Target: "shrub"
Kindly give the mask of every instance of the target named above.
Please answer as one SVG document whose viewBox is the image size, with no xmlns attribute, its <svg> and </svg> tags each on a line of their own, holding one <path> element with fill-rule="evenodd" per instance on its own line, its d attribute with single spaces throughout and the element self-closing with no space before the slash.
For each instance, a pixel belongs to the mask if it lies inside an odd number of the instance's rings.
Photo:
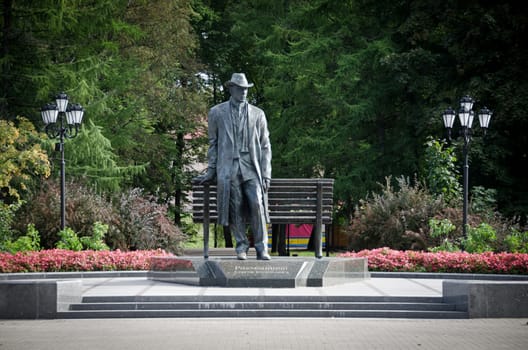
<svg viewBox="0 0 528 350">
<path fill-rule="evenodd" d="M 492 219 L 496 211 L 496 199 L 497 191 L 494 189 L 487 189 L 481 186 L 474 186 L 471 190 L 471 195 L 470 208 L 472 213 L 481 215 L 487 219 Z"/>
<path fill-rule="evenodd" d="M 49 180 L 42 182 L 40 187 L 33 193 L 29 199 L 17 214 L 17 222 L 12 226 L 20 232 L 29 224 L 33 223 L 38 231 L 41 233 L 41 245 L 45 248 L 50 248 L 55 247 L 59 239 L 60 223 L 60 184 L 55 180 Z M 69 227 L 80 236 L 90 236 L 94 229 L 95 222 L 104 222 L 109 224 L 110 231 L 113 223 L 119 221 L 117 214 L 114 209 L 111 202 L 95 192 L 94 190 L 84 185 L 78 181 L 71 181 L 66 184 L 66 222 Z"/>
<path fill-rule="evenodd" d="M 39 232 L 35 229 L 34 225 L 30 224 L 27 228 L 27 232 L 26 235 L 20 237 L 16 240 L 14 242 L 10 241 L 5 242 L 5 250 L 12 253 L 28 251 L 36 251 L 40 250 L 40 237 Z"/>
<path fill-rule="evenodd" d="M 509 252 L 520 253 L 528 253 L 528 231 L 522 232 L 512 227 L 510 234 L 506 236 L 505 240 L 506 246 L 507 244 Z"/>
<path fill-rule="evenodd" d="M 58 235 L 59 235 L 60 239 L 55 246 L 59 249 L 62 249 L 76 251 L 81 251 L 83 247 L 81 242 L 79 238 L 75 232 L 71 228 L 67 227 L 63 230 L 59 231 Z"/>
<path fill-rule="evenodd" d="M 129 250 L 162 248 L 172 252 L 177 252 L 184 238 L 179 229 L 168 219 L 167 206 L 156 203 L 153 197 L 148 197 L 139 189 L 133 189 L 122 193 L 113 203 L 80 182 L 67 182 L 66 218 L 68 227 L 77 235 L 80 242 L 86 246 L 93 244 L 99 245 L 94 241 L 90 241 L 96 232 L 106 238 L 100 238 L 100 243 L 106 244 L 113 249 Z M 17 222 L 14 226 L 20 231 L 23 226 L 33 222 L 40 233 L 44 233 L 41 238 L 42 246 L 46 248 L 55 247 L 59 240 L 60 220 L 60 186 L 55 180 L 48 180 L 35 192 L 26 205 L 21 208 Z M 62 247 L 67 248 L 69 244 L 62 240 Z M 79 247 L 75 241 L 69 241 L 75 247 Z M 103 231 L 103 227 L 101 222 L 108 226 Z"/>
<path fill-rule="evenodd" d="M 67 228 L 59 232 L 60 240 L 56 246 L 59 249 L 63 249 L 77 251 L 84 250 L 109 250 L 109 247 L 105 244 L 103 240 L 105 235 L 108 230 L 108 225 L 97 222 L 94 225 L 93 232 L 91 236 L 87 236 L 79 237 L 71 228 Z"/>
<path fill-rule="evenodd" d="M 467 229 L 467 238 L 462 241 L 463 246 L 465 251 L 472 253 L 481 253 L 489 251 L 493 251 L 491 244 L 496 241 L 496 234 L 494 229 L 490 225 L 485 223 L 481 223 L 477 228 L 469 227 Z"/>
<path fill-rule="evenodd" d="M 12 225 L 14 221 L 16 212 L 19 209 L 23 202 L 21 201 L 17 201 L 11 204 L 6 204 L 0 200 L 0 251 L 7 250 L 5 246 L 7 242 L 9 242 L 14 238 L 14 233 L 12 229 Z"/>
<path fill-rule="evenodd" d="M 104 241 L 105 235 L 107 234 L 109 226 L 105 224 L 99 222 L 95 222 L 93 226 L 93 232 L 91 236 L 85 236 L 80 238 L 80 240 L 84 248 L 84 249 L 95 250 L 99 251 L 102 250 L 109 250 L 108 245 Z"/>
<path fill-rule="evenodd" d="M 187 213 L 183 213 L 181 219 L 181 229 L 185 237 L 186 244 L 197 245 L 201 245 L 201 237 L 199 237 L 199 232 L 200 226 L 194 223 L 191 214 Z"/>
<path fill-rule="evenodd" d="M 444 219 L 440 220 L 436 219 L 429 219 L 430 237 L 441 239 L 441 245 L 428 249 L 433 252 L 443 251 L 447 251 L 451 252 L 460 251 L 460 249 L 455 239 L 453 239 L 452 234 L 456 228 L 449 219 Z"/>
<path fill-rule="evenodd" d="M 409 179 L 402 176 L 396 180 L 398 187 L 397 191 L 392 187 L 390 178 L 386 178 L 386 183 L 382 190 L 381 194 L 373 194 L 365 200 L 361 200 L 355 211 L 349 231 L 351 237 L 351 246 L 355 249 L 373 248 L 387 246 L 397 249 L 424 249 L 432 243 L 427 234 L 429 220 L 445 206 L 442 197 L 434 198 L 423 186 L 418 183 L 411 185 Z"/>
<path fill-rule="evenodd" d="M 122 194 L 119 199 L 116 205 L 120 219 L 116 226 L 117 230 L 111 238 L 115 246 L 133 250 L 152 249 L 160 248 L 175 253 L 180 251 L 184 237 L 179 228 L 170 221 L 167 214 L 167 206 L 156 203 L 153 197 L 149 197 L 144 195 L 142 190 L 136 188 Z"/>
<path fill-rule="evenodd" d="M 462 190 L 459 180 L 460 177 L 456 165 L 456 159 L 454 146 L 447 146 L 445 141 L 434 140 L 430 136 L 426 143 L 424 166 L 422 168 L 422 172 L 426 183 L 431 192 L 436 195 L 442 195 L 447 203 L 457 203 L 460 197 Z"/>
</svg>

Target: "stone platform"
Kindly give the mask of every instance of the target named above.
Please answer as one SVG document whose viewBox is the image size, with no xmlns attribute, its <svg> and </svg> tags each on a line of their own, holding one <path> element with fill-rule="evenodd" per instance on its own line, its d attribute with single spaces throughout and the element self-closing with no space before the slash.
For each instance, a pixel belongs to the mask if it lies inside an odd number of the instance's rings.
<svg viewBox="0 0 528 350">
<path fill-rule="evenodd" d="M 275 257 L 269 261 L 262 261 L 249 259 L 242 261 L 238 260 L 234 257 L 218 257 L 206 259 L 188 256 L 189 257 L 152 257 L 149 275 L 150 280 L 202 286 L 277 288 L 314 287 L 321 287 L 352 282 L 358 280 L 362 280 L 370 277 L 367 266 L 367 258 L 328 258 L 318 259 L 314 258 L 292 257 L 283 258 Z"/>
</svg>

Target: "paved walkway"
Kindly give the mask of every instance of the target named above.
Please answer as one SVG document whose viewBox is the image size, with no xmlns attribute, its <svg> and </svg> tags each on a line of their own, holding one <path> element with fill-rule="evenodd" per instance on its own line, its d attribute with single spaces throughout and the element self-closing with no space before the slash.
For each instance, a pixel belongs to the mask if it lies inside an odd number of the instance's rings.
<svg viewBox="0 0 528 350">
<path fill-rule="evenodd" d="M 189 319 L 161 318 L 156 319 L 38 320 L 0 320 L 0 350 L 23 349 L 59 350 L 106 349 L 206 349 L 210 350 L 263 349 L 269 350 L 282 349 L 318 349 L 465 349 L 528 349 L 528 319 L 413 320 L 405 319 L 209 319 Z M 226 288 L 189 286 L 151 281 L 143 277 L 130 277 L 114 278 L 83 278 L 84 296 L 119 295 L 230 295 L 243 293 L 249 295 L 285 295 L 295 293 L 301 295 L 370 295 L 441 296 L 442 279 L 378 278 L 336 286 L 319 288 Z"/>
<path fill-rule="evenodd" d="M 80 350 L 87 349 L 129 349 L 206 349 L 210 350 L 289 349 L 316 350 L 327 349 L 450 349 L 478 350 L 491 349 L 526 349 L 528 342 L 528 320 L 516 319 L 427 320 L 389 319 L 166 319 L 43 320 L 29 321 L 0 321 L 0 349 Z"/>
</svg>

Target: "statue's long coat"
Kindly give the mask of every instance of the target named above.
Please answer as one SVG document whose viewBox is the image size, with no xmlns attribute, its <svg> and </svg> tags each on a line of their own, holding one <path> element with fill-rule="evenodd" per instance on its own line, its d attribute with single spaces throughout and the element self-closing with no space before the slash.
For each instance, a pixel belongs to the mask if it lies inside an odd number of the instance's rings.
<svg viewBox="0 0 528 350">
<path fill-rule="evenodd" d="M 230 113 L 230 102 L 228 101 L 212 107 L 208 115 L 208 135 L 209 139 L 208 162 L 208 167 L 216 169 L 217 183 L 217 197 L 218 223 L 224 226 L 229 225 L 229 202 L 230 192 L 231 170 L 233 164 L 234 150 L 234 138 L 231 118 Z M 264 178 L 271 179 L 271 157 L 272 155 L 266 118 L 264 112 L 260 109 L 252 105 L 248 104 L 248 121 L 247 126 L 248 148 L 251 159 L 257 171 L 258 177 L 261 184 Z M 266 220 L 269 224 L 269 215 L 267 207 L 267 195 L 263 193 L 265 213 Z"/>
</svg>

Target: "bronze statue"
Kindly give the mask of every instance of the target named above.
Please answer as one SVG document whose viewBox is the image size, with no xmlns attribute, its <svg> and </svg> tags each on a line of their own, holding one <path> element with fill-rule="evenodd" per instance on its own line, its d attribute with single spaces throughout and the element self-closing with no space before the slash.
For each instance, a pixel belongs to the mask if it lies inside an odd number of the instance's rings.
<svg viewBox="0 0 528 350">
<path fill-rule="evenodd" d="M 200 183 L 212 182 L 216 177 L 217 185 L 217 196 L 218 224 L 229 227 L 236 240 L 236 252 L 238 260 L 246 260 L 249 243 L 246 234 L 246 222 L 250 222 L 258 260 L 270 260 L 267 244 L 267 233 L 266 224 L 270 222 L 267 206 L 267 191 L 270 185 L 271 177 L 271 158 L 272 154 L 266 117 L 263 111 L 247 102 L 248 89 L 254 85 L 248 82 L 244 73 L 234 73 L 229 81 L 224 84 L 229 90 L 231 95 L 230 99 L 211 108 L 208 115 L 208 135 L 209 139 L 208 160 L 208 168 L 206 173 L 194 179 Z"/>
</svg>

